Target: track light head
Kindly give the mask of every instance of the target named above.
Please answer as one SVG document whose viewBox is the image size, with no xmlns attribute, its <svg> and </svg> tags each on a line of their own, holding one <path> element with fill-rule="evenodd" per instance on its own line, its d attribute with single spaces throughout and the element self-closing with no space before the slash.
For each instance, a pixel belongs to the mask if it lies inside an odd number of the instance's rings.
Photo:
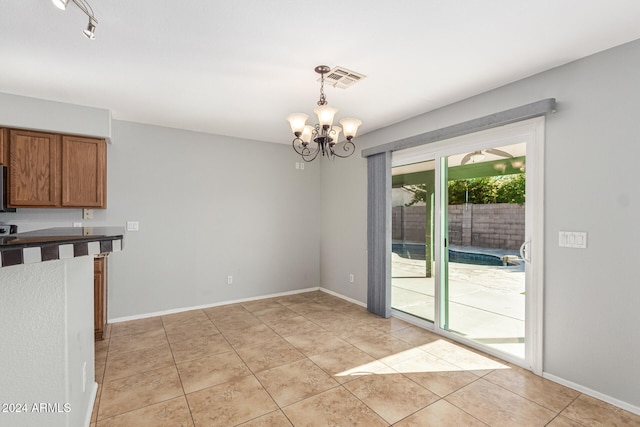
<svg viewBox="0 0 640 427">
<path fill-rule="evenodd" d="M 52 0 L 53 4 L 57 7 L 62 10 L 65 10 L 69 0 Z"/>
<path fill-rule="evenodd" d="M 96 27 L 94 22 L 92 21 L 94 20 L 89 19 L 89 22 L 86 29 L 82 31 L 84 35 L 91 40 L 95 40 L 95 31 Z"/>
<path fill-rule="evenodd" d="M 86 28 L 83 32 L 84 35 L 91 40 L 95 40 L 95 29 L 98 22 L 94 14 L 93 10 L 87 0 L 52 0 L 53 4 L 61 10 L 65 10 L 70 1 L 74 4 L 89 18 L 89 22 Z"/>
</svg>

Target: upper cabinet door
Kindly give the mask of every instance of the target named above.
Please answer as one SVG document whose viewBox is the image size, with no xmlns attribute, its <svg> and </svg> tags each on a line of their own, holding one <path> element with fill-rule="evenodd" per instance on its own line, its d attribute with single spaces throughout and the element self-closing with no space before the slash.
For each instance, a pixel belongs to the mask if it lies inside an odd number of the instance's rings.
<svg viewBox="0 0 640 427">
<path fill-rule="evenodd" d="M 0 128 L 0 165 L 8 166 L 8 147 L 9 143 L 8 138 L 8 130 Z"/>
<path fill-rule="evenodd" d="M 60 136 L 55 134 L 17 130 L 11 130 L 9 144 L 9 206 L 36 207 L 60 206 L 60 196 L 59 192 L 60 184 Z"/>
<path fill-rule="evenodd" d="M 72 136 L 62 136 L 62 207 L 93 207 L 106 208 L 106 142 L 102 139 L 87 138 Z"/>
</svg>

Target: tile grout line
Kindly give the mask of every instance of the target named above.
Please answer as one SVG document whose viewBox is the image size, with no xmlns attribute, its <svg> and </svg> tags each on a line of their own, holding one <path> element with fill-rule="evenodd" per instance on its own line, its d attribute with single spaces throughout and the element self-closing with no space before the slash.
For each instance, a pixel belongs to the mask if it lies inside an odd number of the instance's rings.
<svg viewBox="0 0 640 427">
<path fill-rule="evenodd" d="M 151 406 L 169 401 L 174 399 L 177 397 L 172 397 L 137 408 L 136 408 L 104 418 L 100 420 L 96 417 L 96 426 L 99 422 L 103 422 L 107 420 L 143 409 Z M 162 367 L 132 374 L 125 377 L 114 379 L 108 382 L 122 380 L 137 375 L 164 369 L 167 367 Z M 162 327 L 165 334 L 165 338 L 172 354 L 172 360 L 173 358 L 173 352 L 165 329 L 161 318 Z M 153 346 L 137 350 L 133 350 L 122 352 L 116 352 L 116 354 L 122 354 L 158 347 L 160 346 Z M 174 366 L 182 387 L 182 382 L 174 360 Z M 124 336 L 134 335 L 137 333 L 145 333 L 143 332 L 134 332 L 134 333 L 119 335 Z M 109 349 L 111 342 L 111 335 L 107 347 Z M 186 396 L 183 388 L 183 395 L 186 401 Z M 104 390 L 104 375 L 103 376 L 103 392 Z M 105 364 L 105 375 L 106 373 L 106 361 Z M 108 358 L 109 352 L 107 349 L 107 356 Z M 102 394 L 100 399 L 102 401 Z"/>
<path fill-rule="evenodd" d="M 259 379 L 254 372 L 254 376 L 276 404 L 280 410 L 292 425 L 294 425 L 291 419 L 284 413 L 284 408 L 291 406 L 326 392 L 340 388 L 341 388 L 353 396 L 359 401 L 373 412 L 379 417 L 386 422 L 386 420 L 372 408 L 355 395 L 341 383 L 337 381 L 335 386 L 317 393 L 312 396 L 309 396 L 291 403 L 285 406 L 280 406 Z M 333 379 L 333 375 L 315 363 L 307 354 L 303 353 L 298 349 L 304 356 L 304 358 Z M 315 322 L 303 314 L 296 312 L 300 316 L 327 332 L 337 337 L 337 335 L 332 331 L 326 329 L 321 325 Z M 272 328 L 261 319 L 258 318 L 260 321 L 282 339 L 286 341 L 295 348 L 295 345 L 291 344 L 286 338 Z M 352 343 L 346 342 L 352 347 L 357 348 Z M 330 353 L 333 350 L 326 350 L 328 351 L 319 354 Z"/>
<path fill-rule="evenodd" d="M 191 408 L 189 404 L 181 375 L 176 362 L 173 348 L 168 338 L 167 331 L 165 325 L 164 319 L 161 318 L 162 325 L 170 349 L 172 358 L 180 383 L 181 389 L 182 387 L 183 397 L 185 402 L 193 425 L 194 426 L 196 425 L 194 417 Z"/>
<path fill-rule="evenodd" d="M 253 369 L 250 367 L 238 352 L 238 350 L 230 343 L 221 330 L 220 333 L 238 357 L 243 363 L 247 368 L 253 377 L 260 385 L 264 391 L 271 399 L 274 403 L 278 409 L 258 416 L 252 419 L 244 421 L 241 424 L 257 419 L 264 416 L 278 411 L 283 414 L 288 421 L 293 425 L 293 423 L 284 412 L 281 407 L 274 398 L 257 376 Z M 243 306 L 246 311 L 258 320 L 264 325 L 279 336 L 284 339 L 268 325 L 263 321 L 248 310 Z M 212 323 L 216 326 L 214 321 L 210 319 Z M 250 325 L 248 328 L 241 328 L 243 329 L 247 329 L 251 327 Z"/>
<path fill-rule="evenodd" d="M 584 394 L 582 393 L 578 393 L 578 395 L 559 411 L 553 419 L 549 421 L 548 425 L 554 420 L 560 416 L 561 416 L 564 411 L 575 402 Z M 584 425 L 580 422 L 570 417 L 565 417 L 567 418 L 574 422 L 582 426 Z"/>
</svg>

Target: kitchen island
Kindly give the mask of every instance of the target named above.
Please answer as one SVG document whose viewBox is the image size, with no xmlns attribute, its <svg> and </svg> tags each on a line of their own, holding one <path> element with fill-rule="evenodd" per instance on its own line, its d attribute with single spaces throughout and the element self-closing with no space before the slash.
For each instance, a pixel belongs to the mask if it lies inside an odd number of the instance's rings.
<svg viewBox="0 0 640 427">
<path fill-rule="evenodd" d="M 0 425 L 65 427 L 88 426 L 98 386 L 94 379 L 93 260 L 96 255 L 121 251 L 124 234 L 122 227 L 81 227 L 75 228 L 54 228 L 0 237 L 0 375 Z"/>
</svg>

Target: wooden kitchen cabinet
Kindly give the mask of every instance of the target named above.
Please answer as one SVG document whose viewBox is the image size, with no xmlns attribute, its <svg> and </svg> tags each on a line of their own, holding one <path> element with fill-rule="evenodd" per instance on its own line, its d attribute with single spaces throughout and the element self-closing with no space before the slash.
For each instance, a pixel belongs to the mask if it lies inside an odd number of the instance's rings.
<svg viewBox="0 0 640 427">
<path fill-rule="evenodd" d="M 9 147 L 8 138 L 8 129 L 0 128 L 0 165 L 8 166 L 8 145 Z"/>
<path fill-rule="evenodd" d="M 56 134 L 18 130 L 10 130 L 9 150 L 8 203 L 10 207 L 51 207 L 60 206 L 60 136 Z"/>
<path fill-rule="evenodd" d="M 51 207 L 106 208 L 106 141 L 102 139 L 90 138 L 12 129 L 9 133 L 9 164 L 8 191 L 10 207 Z"/>
<path fill-rule="evenodd" d="M 100 340 L 104 339 L 107 325 L 107 268 L 106 256 L 101 256 L 94 258 L 94 330 L 95 340 Z"/>
<path fill-rule="evenodd" d="M 62 136 L 62 207 L 106 207 L 106 145 L 104 140 L 71 136 Z"/>
</svg>

